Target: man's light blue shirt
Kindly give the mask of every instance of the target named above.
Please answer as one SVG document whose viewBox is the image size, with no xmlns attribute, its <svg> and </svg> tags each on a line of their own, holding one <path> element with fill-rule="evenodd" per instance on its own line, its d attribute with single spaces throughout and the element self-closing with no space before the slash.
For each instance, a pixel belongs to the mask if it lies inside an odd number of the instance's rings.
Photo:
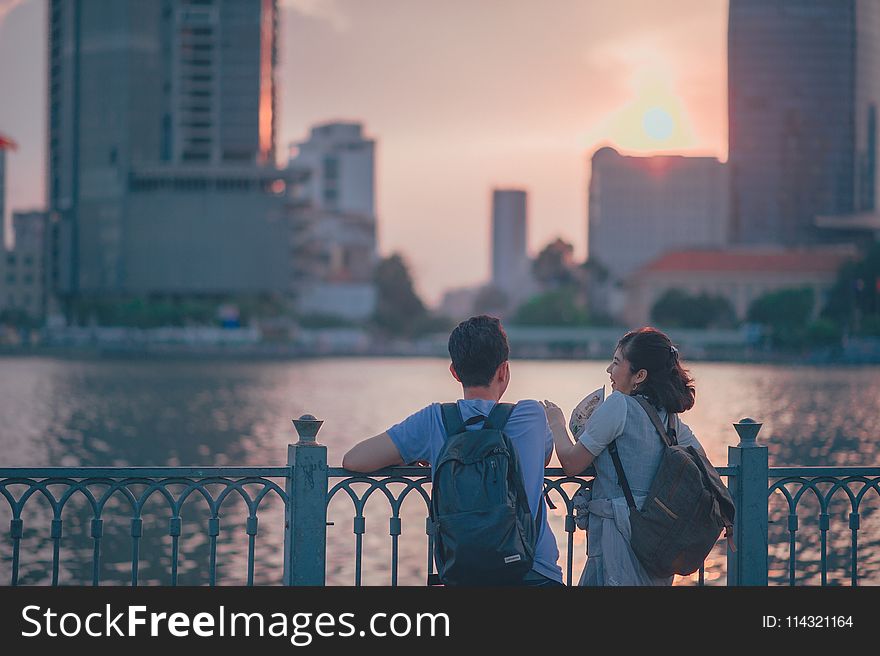
<svg viewBox="0 0 880 656">
<path fill-rule="evenodd" d="M 544 466 L 553 449 L 552 434 L 543 407 L 535 400 L 524 400 L 519 402 L 511 414 L 504 430 L 516 449 L 520 463 L 529 504 L 533 517 L 537 516 L 538 503 L 545 503 L 543 496 Z M 397 448 L 404 462 L 426 461 L 433 464 L 446 439 L 446 433 L 443 425 L 441 404 L 434 403 L 413 414 L 401 422 L 388 429 L 387 433 Z M 557 563 L 559 553 L 555 538 L 549 527 L 546 504 L 537 542 L 533 570 L 558 582 L 562 583 L 562 572 Z M 488 416 L 494 406 L 494 401 L 481 399 L 457 400 L 464 422 L 476 415 Z M 466 427 L 469 431 L 482 428 L 481 422 Z"/>
</svg>

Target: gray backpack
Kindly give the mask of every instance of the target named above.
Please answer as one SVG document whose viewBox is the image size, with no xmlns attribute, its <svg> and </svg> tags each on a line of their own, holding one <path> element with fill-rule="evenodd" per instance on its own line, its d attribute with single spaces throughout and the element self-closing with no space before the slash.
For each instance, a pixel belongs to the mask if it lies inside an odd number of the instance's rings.
<svg viewBox="0 0 880 656">
<path fill-rule="evenodd" d="M 619 481 L 630 509 L 631 537 L 630 543 L 633 551 L 646 571 L 654 577 L 668 577 L 674 574 L 688 575 L 698 570 L 713 547 L 722 531 L 726 531 L 729 539 L 735 516 L 735 505 L 729 492 L 715 469 L 702 452 L 692 446 L 684 447 L 677 444 L 674 413 L 669 413 L 669 426 L 665 429 L 655 408 L 644 397 L 636 396 L 637 400 L 649 416 L 664 445 L 660 463 L 642 509 L 637 508 L 614 441 L 609 447 Z"/>
<path fill-rule="evenodd" d="M 434 465 L 430 520 L 430 530 L 434 539 L 434 555 L 440 580 L 447 585 L 500 585 L 520 583 L 533 564 L 537 536 L 543 514 L 539 511 L 537 522 L 532 519 L 517 453 L 503 429 L 515 405 L 497 402 L 487 418 L 479 415 L 468 420 L 467 425 L 483 422 L 482 428 L 468 431 L 456 403 L 442 404 L 442 415 L 447 437 Z"/>
</svg>

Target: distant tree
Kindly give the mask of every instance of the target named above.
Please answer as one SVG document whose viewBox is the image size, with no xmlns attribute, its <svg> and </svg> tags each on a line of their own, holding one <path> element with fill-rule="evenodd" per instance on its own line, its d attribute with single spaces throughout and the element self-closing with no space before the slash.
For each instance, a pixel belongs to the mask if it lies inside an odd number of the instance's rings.
<svg viewBox="0 0 880 656">
<path fill-rule="evenodd" d="M 578 282 L 577 275 L 577 269 L 573 262 L 573 245 L 559 238 L 545 246 L 532 263 L 532 272 L 535 279 L 542 289 L 546 290 L 572 286 Z"/>
<path fill-rule="evenodd" d="M 456 324 L 454 320 L 446 315 L 431 313 L 425 315 L 416 325 L 414 328 L 416 335 L 422 335 L 436 333 L 449 333 Z"/>
<path fill-rule="evenodd" d="M 814 301 L 813 291 L 809 288 L 802 288 L 798 289 L 785 289 L 768 293 L 754 300 L 748 310 L 748 319 L 753 322 L 775 327 L 786 328 L 806 325 L 812 313 Z"/>
<path fill-rule="evenodd" d="M 650 313 L 651 320 L 656 323 L 665 327 L 671 328 L 682 327 L 690 305 L 692 298 L 690 294 L 680 289 L 674 288 L 666 291 L 655 301 L 651 308 Z"/>
<path fill-rule="evenodd" d="M 805 340 L 808 345 L 820 347 L 827 346 L 835 346 L 841 344 L 842 332 L 841 327 L 836 323 L 829 319 L 820 317 L 806 326 L 805 335 Z"/>
<path fill-rule="evenodd" d="M 669 289 L 655 302 L 651 309 L 651 319 L 659 325 L 669 328 L 695 328 L 699 329 L 733 327 L 736 323 L 735 309 L 726 297 L 704 293 L 696 295 L 692 295 L 680 289 Z"/>
<path fill-rule="evenodd" d="M 872 315 L 867 317 L 862 318 L 859 325 L 859 334 L 865 336 L 880 337 L 880 315 Z"/>
<path fill-rule="evenodd" d="M 511 323 L 519 325 L 558 326 L 583 326 L 591 324 L 589 313 L 584 307 L 576 302 L 575 291 L 571 288 L 563 288 L 543 293 L 533 297 L 519 307 Z"/>
<path fill-rule="evenodd" d="M 814 304 L 814 291 L 808 287 L 798 289 L 786 289 L 768 293 L 754 300 L 748 310 L 748 321 L 763 325 L 773 345 L 782 348 L 800 348 L 808 343 L 807 335 Z"/>
<path fill-rule="evenodd" d="M 0 326 L 7 326 L 18 329 L 27 330 L 38 328 L 41 324 L 40 320 L 33 317 L 22 309 L 7 309 L 0 311 Z"/>
<path fill-rule="evenodd" d="M 589 280 L 594 283 L 599 284 L 605 283 L 611 275 L 607 267 L 599 260 L 594 258 L 585 261 L 581 266 L 581 267 L 586 273 Z"/>
<path fill-rule="evenodd" d="M 415 292 L 408 268 L 402 256 L 396 253 L 384 259 L 377 265 L 374 276 L 377 294 L 377 301 L 373 321 L 377 328 L 388 335 L 404 337 L 412 337 L 424 330 L 424 326 L 428 323 L 429 314 L 422 301 Z"/>
<path fill-rule="evenodd" d="M 840 270 L 823 309 L 821 315 L 837 324 L 841 330 L 845 329 L 854 334 L 871 335 L 880 335 L 880 243 L 874 243 L 862 259 L 844 264 Z"/>
<path fill-rule="evenodd" d="M 488 314 L 494 316 L 504 316 L 508 311 L 510 307 L 510 302 L 506 293 L 502 290 L 492 285 L 488 285 L 480 289 L 473 303 L 472 311 L 474 315 Z"/>
</svg>

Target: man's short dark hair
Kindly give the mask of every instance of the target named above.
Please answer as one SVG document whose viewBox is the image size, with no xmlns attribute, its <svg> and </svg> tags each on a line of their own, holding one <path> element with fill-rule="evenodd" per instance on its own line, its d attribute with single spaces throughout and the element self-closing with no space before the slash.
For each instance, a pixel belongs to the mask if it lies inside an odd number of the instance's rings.
<svg viewBox="0 0 880 656">
<path fill-rule="evenodd" d="M 509 347 L 507 337 L 499 319 L 484 314 L 462 321 L 451 333 L 448 344 L 448 348 L 454 369 L 464 387 L 483 387 L 489 385 L 500 364 L 509 359 Z"/>
</svg>

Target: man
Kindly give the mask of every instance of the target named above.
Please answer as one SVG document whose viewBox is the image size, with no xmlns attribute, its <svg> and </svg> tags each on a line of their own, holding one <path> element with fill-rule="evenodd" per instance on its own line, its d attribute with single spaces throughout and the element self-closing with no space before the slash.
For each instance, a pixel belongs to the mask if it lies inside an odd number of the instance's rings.
<svg viewBox="0 0 880 656">
<path fill-rule="evenodd" d="M 465 422 L 477 415 L 487 416 L 506 390 L 510 381 L 509 348 L 507 338 L 499 319 L 483 315 L 471 318 L 459 324 L 450 335 L 448 347 L 451 359 L 450 373 L 463 387 L 463 398 L 456 402 Z M 446 438 L 440 403 L 432 403 L 381 434 L 358 443 L 343 458 L 343 467 L 354 471 L 367 472 L 390 466 L 419 462 L 434 463 Z M 542 492 L 544 469 L 552 454 L 553 444 L 552 434 L 543 408 L 536 400 L 525 400 L 518 403 L 509 418 L 504 431 L 514 445 L 521 467 L 526 492 L 533 519 L 538 515 L 539 503 L 545 503 Z M 549 526 L 545 506 L 539 530 L 532 569 L 522 583 L 535 586 L 562 585 L 562 572 L 557 563 L 558 551 L 555 538 Z M 466 427 L 470 430 L 481 428 L 481 421 Z"/>
</svg>

